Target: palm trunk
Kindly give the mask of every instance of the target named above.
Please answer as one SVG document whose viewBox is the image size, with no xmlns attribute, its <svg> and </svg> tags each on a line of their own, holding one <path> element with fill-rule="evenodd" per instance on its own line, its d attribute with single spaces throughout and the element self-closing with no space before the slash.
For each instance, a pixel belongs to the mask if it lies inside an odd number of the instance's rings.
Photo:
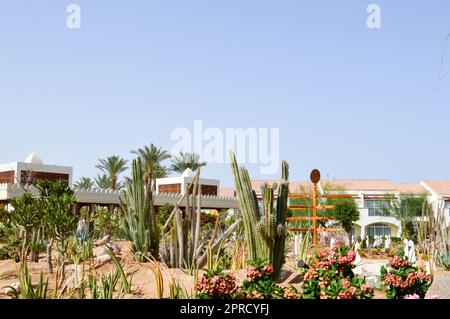
<svg viewBox="0 0 450 319">
<path fill-rule="evenodd" d="M 117 177 L 114 175 L 111 177 L 111 188 L 112 190 L 116 190 Z"/>
</svg>

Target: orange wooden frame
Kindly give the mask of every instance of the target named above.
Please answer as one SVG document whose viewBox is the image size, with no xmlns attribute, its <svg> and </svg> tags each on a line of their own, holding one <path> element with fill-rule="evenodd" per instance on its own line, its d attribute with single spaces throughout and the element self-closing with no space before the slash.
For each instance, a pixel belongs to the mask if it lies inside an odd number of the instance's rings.
<svg viewBox="0 0 450 319">
<path fill-rule="evenodd" d="M 297 205 L 289 206 L 289 209 L 294 210 L 313 210 L 313 217 L 290 217 L 285 219 L 288 221 L 304 221 L 313 220 L 313 229 L 307 228 L 292 228 L 288 231 L 297 232 L 308 232 L 313 231 L 313 241 L 316 246 L 317 242 L 318 242 L 317 237 L 317 221 L 322 220 L 333 220 L 333 217 L 323 217 L 317 216 L 317 210 L 329 210 L 333 209 L 333 205 L 328 205 L 318 206 L 318 198 L 353 198 L 353 195 L 341 194 L 332 194 L 319 196 L 317 183 L 313 183 L 313 190 L 312 195 L 308 194 L 289 194 L 289 198 L 310 198 L 314 201 L 312 206 L 302 205 Z M 337 232 L 343 230 L 339 228 L 327 228 L 322 231 L 331 232 Z"/>
</svg>

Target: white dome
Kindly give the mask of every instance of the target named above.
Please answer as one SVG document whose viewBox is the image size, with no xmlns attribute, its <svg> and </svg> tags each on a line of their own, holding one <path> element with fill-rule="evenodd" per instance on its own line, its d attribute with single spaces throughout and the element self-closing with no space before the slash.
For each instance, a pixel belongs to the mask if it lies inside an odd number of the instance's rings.
<svg viewBox="0 0 450 319">
<path fill-rule="evenodd" d="M 192 177 L 194 176 L 194 172 L 189 168 L 187 168 L 182 174 L 181 176 L 184 177 Z"/>
<path fill-rule="evenodd" d="M 41 157 L 37 154 L 33 152 L 25 159 L 25 163 L 40 165 L 43 165 L 43 161 Z"/>
</svg>

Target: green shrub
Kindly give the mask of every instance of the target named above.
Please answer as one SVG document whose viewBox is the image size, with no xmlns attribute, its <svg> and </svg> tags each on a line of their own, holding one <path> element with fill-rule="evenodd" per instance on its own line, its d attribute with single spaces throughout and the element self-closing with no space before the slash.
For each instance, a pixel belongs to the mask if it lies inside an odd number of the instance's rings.
<svg viewBox="0 0 450 319">
<path fill-rule="evenodd" d="M 165 224 L 170 216 L 174 208 L 174 206 L 170 204 L 165 204 L 160 207 L 156 217 L 158 224 L 162 225 L 166 225 Z"/>
</svg>

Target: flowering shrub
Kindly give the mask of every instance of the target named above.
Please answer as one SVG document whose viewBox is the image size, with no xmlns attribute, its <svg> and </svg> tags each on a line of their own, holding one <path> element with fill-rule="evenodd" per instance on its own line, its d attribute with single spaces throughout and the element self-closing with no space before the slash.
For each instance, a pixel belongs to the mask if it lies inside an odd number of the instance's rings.
<svg viewBox="0 0 450 319">
<path fill-rule="evenodd" d="M 431 276 L 414 266 L 406 259 L 395 256 L 389 260 L 389 270 L 382 266 L 381 272 L 382 278 L 387 288 L 386 294 L 389 299 L 402 299 L 408 296 L 408 299 L 414 299 L 413 296 L 418 296 L 423 299 L 431 284 Z"/>
<path fill-rule="evenodd" d="M 252 263 L 247 270 L 247 277 L 241 286 L 237 287 L 235 283 L 235 278 L 230 275 L 225 275 L 221 272 L 217 272 L 209 271 L 198 281 L 195 289 L 197 293 L 198 298 L 203 299 L 230 299 L 234 298 L 239 299 L 300 299 L 299 295 L 294 287 L 284 289 L 273 281 L 272 276 L 274 271 L 273 266 L 264 261 L 258 261 Z"/>
<path fill-rule="evenodd" d="M 296 296 L 296 292 L 292 287 L 285 291 L 282 287 L 276 284 L 273 280 L 273 274 L 274 270 L 272 265 L 269 264 L 264 260 L 253 262 L 247 271 L 247 278 L 237 290 L 236 298 L 249 299 L 280 299 L 285 298 L 294 299 Z"/>
<path fill-rule="evenodd" d="M 235 294 L 237 288 L 235 283 L 235 279 L 232 275 L 227 275 L 221 272 L 207 272 L 203 277 L 198 280 L 195 289 L 197 293 L 197 297 L 200 299 L 231 299 Z"/>
<path fill-rule="evenodd" d="M 302 285 L 303 294 L 302 298 L 309 299 L 373 299 L 374 291 L 369 285 L 364 283 L 364 279 L 354 276 L 352 269 L 355 267 L 353 263 L 356 257 L 356 253 L 343 246 L 335 246 L 330 250 L 325 250 L 315 256 L 315 262 L 311 268 L 306 271 Z"/>
</svg>

